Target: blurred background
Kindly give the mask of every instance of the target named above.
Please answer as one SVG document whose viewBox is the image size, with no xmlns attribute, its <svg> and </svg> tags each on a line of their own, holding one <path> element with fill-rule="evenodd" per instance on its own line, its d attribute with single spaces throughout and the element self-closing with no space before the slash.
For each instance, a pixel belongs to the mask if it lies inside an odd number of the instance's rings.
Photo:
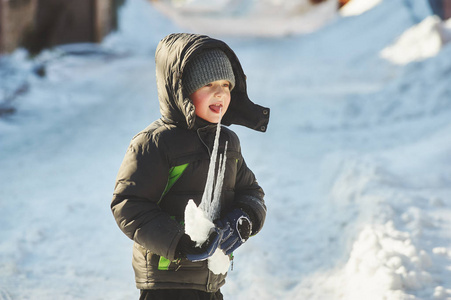
<svg viewBox="0 0 451 300">
<path fill-rule="evenodd" d="M 327 299 L 360 300 L 451 299 L 451 0 L 24 0 L 0 0 L 0 300 L 21 299 L 138 299 L 131 262 L 132 242 L 117 228 L 109 207 L 117 171 L 131 138 L 150 123 L 160 117 L 155 77 L 154 53 L 158 42 L 170 32 L 200 32 L 224 40 L 237 53 L 246 74 L 249 96 L 254 102 L 272 108 L 268 131 L 263 134 L 231 125 L 240 138 L 243 154 L 265 191 L 268 214 L 263 230 L 235 252 L 234 266 L 222 290 L 226 299 Z"/>
<path fill-rule="evenodd" d="M 82 0 L 75 2 L 71 2 L 60 0 L 5 0 L 0 3 L 0 53 L 9 53 L 22 46 L 29 51 L 31 55 L 35 55 L 44 49 L 63 44 L 86 42 L 99 43 L 110 32 L 118 29 L 118 11 L 126 0 Z M 254 30 L 253 35 L 268 35 L 269 28 L 256 30 L 255 21 L 265 18 L 270 22 L 274 19 L 282 18 L 288 26 L 294 17 L 308 18 L 309 14 L 316 10 L 315 20 L 311 19 L 309 25 L 306 21 L 301 28 L 290 27 L 278 32 L 279 35 L 296 32 L 305 32 L 310 31 L 325 18 L 330 18 L 342 9 L 351 12 L 355 7 L 364 6 L 368 9 L 381 1 L 369 0 L 364 4 L 355 4 L 362 1 L 342 0 L 262 0 L 258 1 L 224 0 L 211 1 L 201 0 L 149 0 L 159 9 L 163 11 L 173 18 L 183 19 L 186 26 L 190 18 L 196 17 L 199 24 L 199 19 L 214 19 L 219 23 L 227 17 L 227 21 L 245 19 L 246 25 Z M 433 13 L 443 20 L 449 19 L 451 13 L 451 3 L 447 0 L 427 0 Z M 225 33 L 242 35 L 250 32 L 249 28 L 231 29 L 233 25 L 228 24 L 227 28 L 221 28 Z M 200 30 L 209 30 L 208 26 Z M 409 6 L 409 1 L 404 2 Z"/>
<path fill-rule="evenodd" d="M 305 34 L 316 30 L 339 15 L 348 16 L 361 13 L 377 5 L 381 0 L 369 0 L 365 2 L 358 0 L 258 0 L 247 1 L 239 0 L 149 0 L 157 9 L 186 31 L 197 32 L 222 36 L 267 37 L 278 37 L 293 34 Z M 0 55 L 4 56 L 18 49 L 26 49 L 28 57 L 36 57 L 42 50 L 65 44 L 85 43 L 84 50 L 77 51 L 96 51 L 94 44 L 88 49 L 88 43 L 99 44 L 110 33 L 119 30 L 118 19 L 119 11 L 126 0 L 80 0 L 75 2 L 60 0 L 5 0 L 0 2 Z M 0 115 L 14 110 L 12 99 L 26 89 L 26 85 L 8 86 L 4 77 L 0 86 Z M 428 7 L 421 8 L 429 10 L 441 20 L 447 20 L 451 15 L 451 0 L 426 0 Z M 414 11 L 419 6 L 413 4 L 408 0 L 404 0 L 404 6 L 411 10 L 411 17 L 418 24 L 426 12 Z M 3 60 L 1 76 L 13 76 L 13 70 L 7 70 L 7 63 Z M 448 31 L 438 29 L 442 39 L 445 43 L 450 39 Z M 81 45 L 70 47 L 73 51 Z"/>
</svg>

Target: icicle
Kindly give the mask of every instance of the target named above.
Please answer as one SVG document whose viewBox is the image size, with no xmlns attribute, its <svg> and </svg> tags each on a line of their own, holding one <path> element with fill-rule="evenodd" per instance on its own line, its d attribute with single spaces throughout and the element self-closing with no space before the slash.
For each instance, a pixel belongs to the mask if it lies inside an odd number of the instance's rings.
<svg viewBox="0 0 451 300">
<path fill-rule="evenodd" d="M 223 155 L 220 155 L 220 159 L 218 169 L 218 173 L 216 179 L 212 202 L 211 207 L 210 217 L 213 218 L 210 220 L 214 220 L 219 217 L 220 207 L 220 200 L 222 189 L 224 177 L 226 167 L 226 163 L 227 155 L 226 157 L 228 141 L 226 141 L 225 147 Z"/>
<path fill-rule="evenodd" d="M 217 190 L 218 178 L 220 174 L 220 169 L 216 178 L 215 179 L 216 169 L 216 164 L 218 153 L 220 132 L 221 128 L 221 118 L 217 124 L 216 133 L 208 171 L 206 184 L 203 196 L 199 207 L 204 211 L 209 218 L 213 221 L 216 216 L 216 212 L 220 209 L 211 204 L 213 203 L 215 191 Z M 222 108 L 219 113 L 222 114 Z M 222 189 L 222 181 L 220 185 Z M 222 191 L 218 190 L 219 194 Z M 219 167 L 221 169 L 221 162 Z"/>
<path fill-rule="evenodd" d="M 201 202 L 198 208 L 191 199 L 185 210 L 185 221 L 189 222 L 185 225 L 185 232 L 195 241 L 200 245 L 206 240 L 208 232 L 214 225 L 213 221 L 219 217 L 220 207 L 220 201 L 223 184 L 227 158 L 226 154 L 227 150 L 228 142 L 225 143 L 224 153 L 219 156 L 218 170 L 216 173 L 216 164 L 218 153 L 220 132 L 221 130 L 221 118 L 217 125 L 216 133 L 207 176 L 207 180 Z M 230 265 L 230 259 L 222 250 L 217 249 L 213 255 L 208 258 L 208 267 L 214 274 L 226 274 Z M 222 109 L 220 112 L 222 116 Z"/>
</svg>

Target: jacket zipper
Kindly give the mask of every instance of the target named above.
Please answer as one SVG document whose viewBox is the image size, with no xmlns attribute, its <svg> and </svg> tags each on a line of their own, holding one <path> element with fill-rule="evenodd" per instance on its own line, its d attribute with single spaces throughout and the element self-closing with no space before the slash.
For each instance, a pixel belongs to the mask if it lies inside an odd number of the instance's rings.
<svg viewBox="0 0 451 300">
<path fill-rule="evenodd" d="M 198 136 L 203 145 L 206 147 L 209 155 L 211 158 L 211 152 L 208 146 L 201 137 L 200 132 L 201 129 L 205 128 L 207 127 L 203 127 L 203 128 L 200 128 L 196 130 Z"/>
<path fill-rule="evenodd" d="M 181 267 L 181 259 L 180 258 L 176 260 L 176 265 L 175 272 L 177 272 Z"/>
</svg>

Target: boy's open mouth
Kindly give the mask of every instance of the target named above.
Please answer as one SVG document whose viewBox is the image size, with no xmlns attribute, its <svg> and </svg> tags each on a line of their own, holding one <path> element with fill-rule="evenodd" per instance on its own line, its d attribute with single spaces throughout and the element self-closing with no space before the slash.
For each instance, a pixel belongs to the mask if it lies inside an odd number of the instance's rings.
<svg viewBox="0 0 451 300">
<path fill-rule="evenodd" d="M 222 107 L 222 105 L 220 104 L 213 104 L 215 105 L 211 105 L 209 106 L 210 110 L 211 110 L 215 113 L 220 113 L 220 111 Z"/>
</svg>

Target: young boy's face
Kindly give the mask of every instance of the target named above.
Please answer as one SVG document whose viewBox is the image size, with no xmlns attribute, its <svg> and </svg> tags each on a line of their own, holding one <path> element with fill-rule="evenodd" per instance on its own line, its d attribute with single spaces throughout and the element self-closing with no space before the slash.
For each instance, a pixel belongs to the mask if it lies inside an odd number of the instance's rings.
<svg viewBox="0 0 451 300">
<path fill-rule="evenodd" d="M 210 83 L 200 88 L 190 95 L 190 97 L 195 107 L 195 112 L 197 116 L 211 123 L 218 123 L 220 119 L 226 112 L 230 103 L 231 98 L 230 93 L 230 83 L 226 80 L 219 80 Z"/>
</svg>

